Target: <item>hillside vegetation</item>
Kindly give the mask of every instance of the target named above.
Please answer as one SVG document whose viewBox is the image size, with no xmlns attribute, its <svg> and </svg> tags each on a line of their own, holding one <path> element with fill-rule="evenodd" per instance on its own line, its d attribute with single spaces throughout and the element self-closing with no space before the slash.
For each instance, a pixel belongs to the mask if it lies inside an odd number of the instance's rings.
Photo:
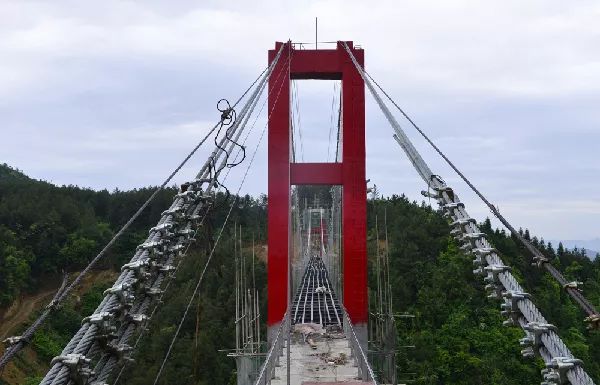
<svg viewBox="0 0 600 385">
<path fill-rule="evenodd" d="M 399 349 L 399 380 L 419 384 L 531 384 L 540 382 L 541 361 L 521 358 L 518 340 L 523 336 L 519 328 L 503 328 L 499 302 L 486 298 L 481 281 L 473 276 L 471 257 L 460 252 L 450 237 L 447 222 L 435 209 L 410 201 L 402 195 L 370 200 L 368 204 L 369 244 L 370 256 L 375 252 L 374 217 L 387 212 L 394 311 L 414 314 L 414 321 L 398 321 L 399 346 L 414 345 L 412 349 Z M 34 180 L 7 166 L 0 166 L 0 302 L 5 310 L 17 297 L 39 292 L 47 281 L 58 281 L 62 270 L 73 272 L 84 266 L 151 193 L 151 188 L 128 191 L 93 191 L 71 186 L 58 186 Z M 232 229 L 234 221 L 243 226 L 244 245 L 250 246 L 253 236 L 259 246 L 265 243 L 267 201 L 265 197 L 253 198 L 247 196 L 239 198 L 201 289 L 201 295 L 187 318 L 161 379 L 160 384 L 235 384 L 235 363 L 223 350 L 234 347 L 234 275 Z M 502 230 L 492 229 L 487 220 L 481 226 L 549 321 L 556 325 L 566 343 L 596 381 L 600 381 L 600 333 L 587 331 L 582 321 L 584 316 L 563 291 L 548 275 L 531 266 L 522 248 Z M 127 369 L 120 383 L 135 384 L 152 383 L 214 240 L 233 198 L 218 197 L 214 211 L 179 273 L 135 354 L 137 364 Z M 75 296 L 40 330 L 32 344 L 1 376 L 0 384 L 37 384 L 52 357 L 58 354 L 80 324 L 81 317 L 90 314 L 100 301 L 103 290 L 111 284 L 111 274 L 99 274 L 97 279 Z M 596 305 L 600 305 L 600 259 L 591 261 L 580 253 L 553 247 L 534 237 L 533 241 L 569 279 L 583 281 L 586 296 Z M 175 189 L 164 190 L 127 235 L 113 249 L 97 270 L 117 271 L 170 203 Z M 263 261 L 256 264 L 257 287 L 261 288 L 263 315 L 266 309 L 266 270 Z"/>
</svg>

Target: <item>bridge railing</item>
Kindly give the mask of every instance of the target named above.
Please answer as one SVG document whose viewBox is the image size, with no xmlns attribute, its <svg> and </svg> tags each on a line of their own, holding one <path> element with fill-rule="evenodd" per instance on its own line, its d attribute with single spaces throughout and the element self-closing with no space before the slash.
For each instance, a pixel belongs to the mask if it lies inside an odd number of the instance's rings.
<svg viewBox="0 0 600 385">
<path fill-rule="evenodd" d="M 359 369 L 359 375 L 362 380 L 371 382 L 375 385 L 378 385 L 378 383 L 373 370 L 369 362 L 365 351 L 359 341 L 349 316 L 344 306 L 341 307 L 344 315 L 344 331 L 349 343 L 352 355 Z"/>
<path fill-rule="evenodd" d="M 255 382 L 255 385 L 266 385 L 270 383 L 274 376 L 275 369 L 279 362 L 280 357 L 283 355 L 283 351 L 284 343 L 289 332 L 289 328 L 290 322 L 289 323 L 290 311 L 288 309 L 279 327 L 276 335 L 264 361 L 259 371 L 259 374 Z"/>
</svg>

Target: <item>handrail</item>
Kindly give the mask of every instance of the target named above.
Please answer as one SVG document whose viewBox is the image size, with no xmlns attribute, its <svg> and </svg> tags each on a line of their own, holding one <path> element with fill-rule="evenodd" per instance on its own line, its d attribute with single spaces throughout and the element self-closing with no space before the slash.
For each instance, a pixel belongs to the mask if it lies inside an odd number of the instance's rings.
<svg viewBox="0 0 600 385">
<path fill-rule="evenodd" d="M 359 369 L 359 375 L 363 381 L 372 381 L 373 385 L 378 385 L 378 383 L 372 368 L 369 363 L 367 356 L 362 346 L 359 342 L 346 308 L 342 304 L 341 308 L 344 315 L 344 331 L 349 341 L 351 350 Z"/>
<path fill-rule="evenodd" d="M 257 378 L 254 384 L 257 385 L 265 385 L 269 384 L 274 375 L 275 367 L 277 365 L 279 358 L 283 353 L 283 344 L 285 340 L 284 336 L 289 330 L 289 324 L 288 320 L 290 312 L 288 309 L 283 318 L 277 332 L 276 336 L 262 365 Z"/>
</svg>

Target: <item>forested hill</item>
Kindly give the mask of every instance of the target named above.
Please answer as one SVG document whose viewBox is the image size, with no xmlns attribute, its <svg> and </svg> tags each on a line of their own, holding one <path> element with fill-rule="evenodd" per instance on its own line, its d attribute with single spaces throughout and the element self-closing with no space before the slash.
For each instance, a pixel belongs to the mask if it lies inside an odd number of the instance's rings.
<svg viewBox="0 0 600 385">
<path fill-rule="evenodd" d="M 397 324 L 399 335 L 398 346 L 415 346 L 399 349 L 399 382 L 419 384 L 524 384 L 540 383 L 541 360 L 531 362 L 519 356 L 521 329 L 503 327 L 499 303 L 486 297 L 482 281 L 473 276 L 472 258 L 460 252 L 449 236 L 449 225 L 436 209 L 399 196 L 371 199 L 368 204 L 369 254 L 375 253 L 375 217 L 387 212 L 394 311 L 412 314 L 415 318 L 400 318 Z M 133 213 L 152 192 L 150 188 L 128 191 L 96 191 L 70 186 L 57 186 L 32 179 L 5 165 L 0 167 L 0 307 L 5 308 L 21 293 L 36 293 L 48 279 L 58 281 L 61 270 L 78 271 Z M 234 347 L 233 323 L 235 298 L 232 288 L 235 272 L 232 255 L 232 226 L 228 226 L 201 288 L 203 295 L 186 321 L 160 384 L 235 384 L 234 361 L 218 350 Z M 481 226 L 550 322 L 554 324 L 573 353 L 584 361 L 586 370 L 600 384 L 600 333 L 586 330 L 582 321 L 584 316 L 557 284 L 530 264 L 522 248 L 503 231 L 491 228 L 489 221 L 484 221 Z M 222 197 L 167 295 L 161 309 L 149 325 L 149 332 L 137 350 L 137 364 L 125 373 L 123 384 L 146 384 L 152 382 L 206 257 L 206 252 L 233 199 Z M 113 277 L 104 277 L 86 285 L 87 289 L 64 306 L 36 336 L 32 344 L 0 378 L 0 384 L 37 384 L 52 357 L 57 355 L 80 324 L 81 317 L 93 311 Z M 584 282 L 585 294 L 596 306 L 600 306 L 600 258 L 592 261 L 582 255 L 549 245 L 525 231 L 524 235 L 532 240 L 568 278 Z M 163 191 L 139 219 L 132 230 L 113 249 L 99 268 L 105 271 L 117 270 L 157 221 L 161 212 L 171 203 L 175 188 Z M 253 235 L 260 246 L 265 242 L 267 198 L 246 196 L 238 200 L 230 220 L 244 226 L 244 245 L 251 245 Z M 262 308 L 265 315 L 265 265 L 258 261 L 256 268 L 257 286 L 262 289 Z"/>
<path fill-rule="evenodd" d="M 129 191 L 95 191 L 74 186 L 55 186 L 49 183 L 32 179 L 5 164 L 0 166 L 0 306 L 7 306 L 19 292 L 37 290 L 41 278 L 58 276 L 63 270 L 74 271 L 84 266 L 153 191 L 148 188 Z M 127 258 L 126 254 L 134 248 L 141 234 L 154 224 L 160 213 L 170 202 L 175 189 L 167 189 L 160 194 L 136 222 L 133 230 L 114 248 L 106 259 L 108 263 L 121 262 L 116 256 Z"/>
</svg>

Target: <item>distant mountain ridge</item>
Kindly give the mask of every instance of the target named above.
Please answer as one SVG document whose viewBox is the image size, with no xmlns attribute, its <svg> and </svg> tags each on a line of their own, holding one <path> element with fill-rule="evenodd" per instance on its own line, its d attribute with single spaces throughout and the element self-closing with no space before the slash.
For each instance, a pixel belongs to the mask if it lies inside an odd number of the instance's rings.
<svg viewBox="0 0 600 385">
<path fill-rule="evenodd" d="M 562 242 L 563 246 L 568 249 L 571 250 L 575 248 L 580 249 L 585 248 L 586 254 L 590 259 L 594 259 L 599 252 L 600 254 L 600 238 L 593 238 L 595 239 L 583 240 L 560 240 L 562 241 L 555 240 L 551 241 L 555 248 L 559 242 Z"/>
</svg>

